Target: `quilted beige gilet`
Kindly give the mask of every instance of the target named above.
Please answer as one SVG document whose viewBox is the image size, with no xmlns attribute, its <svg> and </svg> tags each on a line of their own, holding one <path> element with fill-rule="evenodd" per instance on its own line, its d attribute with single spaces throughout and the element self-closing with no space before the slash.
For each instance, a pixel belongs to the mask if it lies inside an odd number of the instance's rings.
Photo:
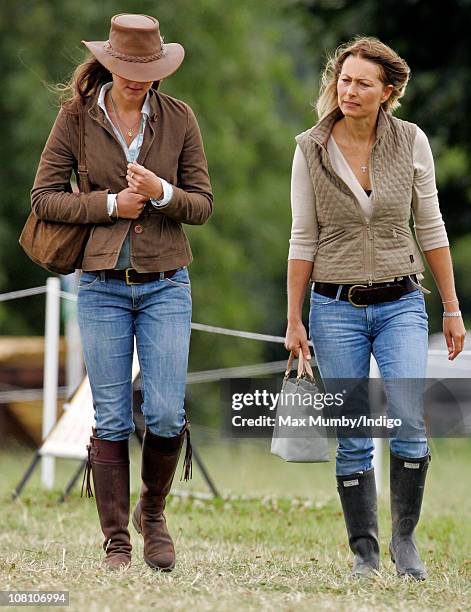
<svg viewBox="0 0 471 612">
<path fill-rule="evenodd" d="M 338 107 L 312 128 L 298 135 L 296 139 L 307 161 L 314 188 L 319 235 L 318 248 L 314 260 L 312 280 L 317 281 L 341 283 L 368 283 L 379 282 L 398 276 L 404 276 L 416 273 L 423 279 L 424 262 L 410 226 L 414 171 L 413 164 L 413 147 L 416 131 L 414 124 L 395 118 L 381 109 L 379 113 L 375 141 L 371 152 L 369 168 L 372 187 L 373 212 L 369 220 L 364 214 L 359 202 L 345 182 L 337 175 L 332 166 L 327 149 L 327 142 L 334 124 L 342 115 Z"/>
</svg>

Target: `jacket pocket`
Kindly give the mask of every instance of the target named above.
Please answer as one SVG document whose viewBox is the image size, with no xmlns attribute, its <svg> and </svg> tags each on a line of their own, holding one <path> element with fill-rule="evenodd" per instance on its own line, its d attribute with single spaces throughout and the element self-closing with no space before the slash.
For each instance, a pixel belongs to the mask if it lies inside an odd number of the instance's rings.
<svg viewBox="0 0 471 612">
<path fill-rule="evenodd" d="M 411 299 L 421 299 L 423 302 L 424 298 L 422 292 L 418 289 L 414 289 L 414 290 L 407 293 L 398 298 L 398 301 L 403 301 Z"/>
<path fill-rule="evenodd" d="M 91 272 L 85 272 L 82 272 L 79 281 L 79 289 L 82 290 L 88 289 L 95 285 L 101 278 L 99 274 L 95 274 Z"/>
<path fill-rule="evenodd" d="M 335 241 L 341 237 L 346 233 L 346 229 L 341 229 L 336 231 L 328 236 L 319 240 L 318 248 L 323 247 L 328 244 Z"/>
<path fill-rule="evenodd" d="M 182 236 L 183 232 L 182 229 L 181 224 L 168 217 L 163 215 L 162 223 L 163 223 L 161 232 L 162 231 L 166 237 L 165 241 L 166 243 L 166 250 L 172 252 L 177 252 L 181 251 L 182 247 Z"/>
<path fill-rule="evenodd" d="M 394 237 L 397 238 L 399 234 L 409 239 L 411 238 L 411 236 L 410 232 L 399 226 L 393 225 L 392 227 L 391 225 L 391 230 Z"/>
<path fill-rule="evenodd" d="M 164 278 L 168 283 L 172 285 L 185 288 L 191 290 L 191 283 L 188 271 L 186 267 L 181 268 L 171 277 Z"/>
<path fill-rule="evenodd" d="M 415 263 L 415 258 L 414 256 L 416 252 L 415 242 L 410 232 L 409 232 L 402 227 L 394 225 L 392 225 L 391 230 L 394 238 L 399 239 L 403 238 L 407 240 L 408 252 L 407 251 L 408 264 L 411 265 Z"/>
<path fill-rule="evenodd" d="M 336 301 L 336 298 L 323 295 L 315 291 L 315 286 L 311 291 L 310 303 L 313 305 L 327 305 L 332 303 Z"/>
</svg>

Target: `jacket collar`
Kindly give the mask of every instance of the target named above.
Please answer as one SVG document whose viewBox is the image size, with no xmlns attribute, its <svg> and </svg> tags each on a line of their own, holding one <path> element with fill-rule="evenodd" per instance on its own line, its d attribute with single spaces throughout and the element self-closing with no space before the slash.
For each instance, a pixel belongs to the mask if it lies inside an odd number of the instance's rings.
<svg viewBox="0 0 471 612">
<path fill-rule="evenodd" d="M 158 94 L 156 90 L 150 89 L 146 98 L 143 109 L 148 112 L 149 120 L 153 122 L 157 121 L 159 111 Z M 100 107 L 99 103 L 101 90 L 101 88 L 94 96 L 90 98 L 88 112 L 91 117 L 99 122 L 102 126 L 106 128 L 103 111 Z"/>
<path fill-rule="evenodd" d="M 327 142 L 330 136 L 334 123 L 342 118 L 343 114 L 338 106 L 320 120 L 311 130 L 310 135 L 316 142 L 318 144 L 324 148 L 327 148 Z M 376 133 L 376 141 L 377 143 L 390 128 L 390 117 L 381 106 L 378 113 Z"/>
<path fill-rule="evenodd" d="M 149 96 L 148 100 L 150 108 L 149 117 L 152 121 L 157 121 L 160 110 L 159 97 L 158 91 L 152 88 L 149 92 Z"/>
<path fill-rule="evenodd" d="M 107 83 L 104 83 L 101 87 L 98 95 L 97 104 L 104 112 L 106 108 L 105 102 L 105 98 L 106 92 L 110 90 L 113 84 L 111 81 Z M 148 117 L 151 112 L 149 99 L 150 97 L 150 92 L 147 92 L 146 97 L 141 108 L 141 113 L 146 115 Z"/>
</svg>

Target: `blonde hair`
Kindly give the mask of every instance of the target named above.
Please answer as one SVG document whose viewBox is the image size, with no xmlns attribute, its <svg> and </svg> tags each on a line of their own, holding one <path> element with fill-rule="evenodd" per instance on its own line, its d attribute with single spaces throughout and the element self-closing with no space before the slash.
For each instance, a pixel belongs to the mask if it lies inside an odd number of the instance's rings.
<svg viewBox="0 0 471 612">
<path fill-rule="evenodd" d="M 404 94 L 410 75 L 410 69 L 406 62 L 391 48 L 374 37 L 357 36 L 350 41 L 339 46 L 333 55 L 328 58 L 322 75 L 319 95 L 316 105 L 319 120 L 338 107 L 337 82 L 341 72 L 344 61 L 350 56 L 358 57 L 375 63 L 380 69 L 380 78 L 384 85 L 393 85 L 393 90 L 390 96 L 382 105 L 385 111 L 391 113 L 400 106 L 399 100 Z"/>
</svg>

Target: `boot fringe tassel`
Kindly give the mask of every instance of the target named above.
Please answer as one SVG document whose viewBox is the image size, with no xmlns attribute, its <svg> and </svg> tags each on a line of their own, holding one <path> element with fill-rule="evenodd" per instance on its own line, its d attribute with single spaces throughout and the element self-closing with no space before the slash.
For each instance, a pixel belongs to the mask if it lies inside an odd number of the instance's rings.
<svg viewBox="0 0 471 612">
<path fill-rule="evenodd" d="M 81 491 L 81 497 L 83 497 L 84 486 L 86 482 L 86 497 L 89 498 L 93 497 L 93 493 L 91 485 L 91 471 L 92 467 L 91 462 L 91 446 L 89 443 L 87 446 L 88 456 L 84 472 Z"/>
<path fill-rule="evenodd" d="M 181 476 L 180 480 L 189 481 L 192 477 L 192 448 L 190 436 L 190 425 L 187 420 L 185 429 L 186 437 L 186 445 L 182 476 Z"/>
</svg>

